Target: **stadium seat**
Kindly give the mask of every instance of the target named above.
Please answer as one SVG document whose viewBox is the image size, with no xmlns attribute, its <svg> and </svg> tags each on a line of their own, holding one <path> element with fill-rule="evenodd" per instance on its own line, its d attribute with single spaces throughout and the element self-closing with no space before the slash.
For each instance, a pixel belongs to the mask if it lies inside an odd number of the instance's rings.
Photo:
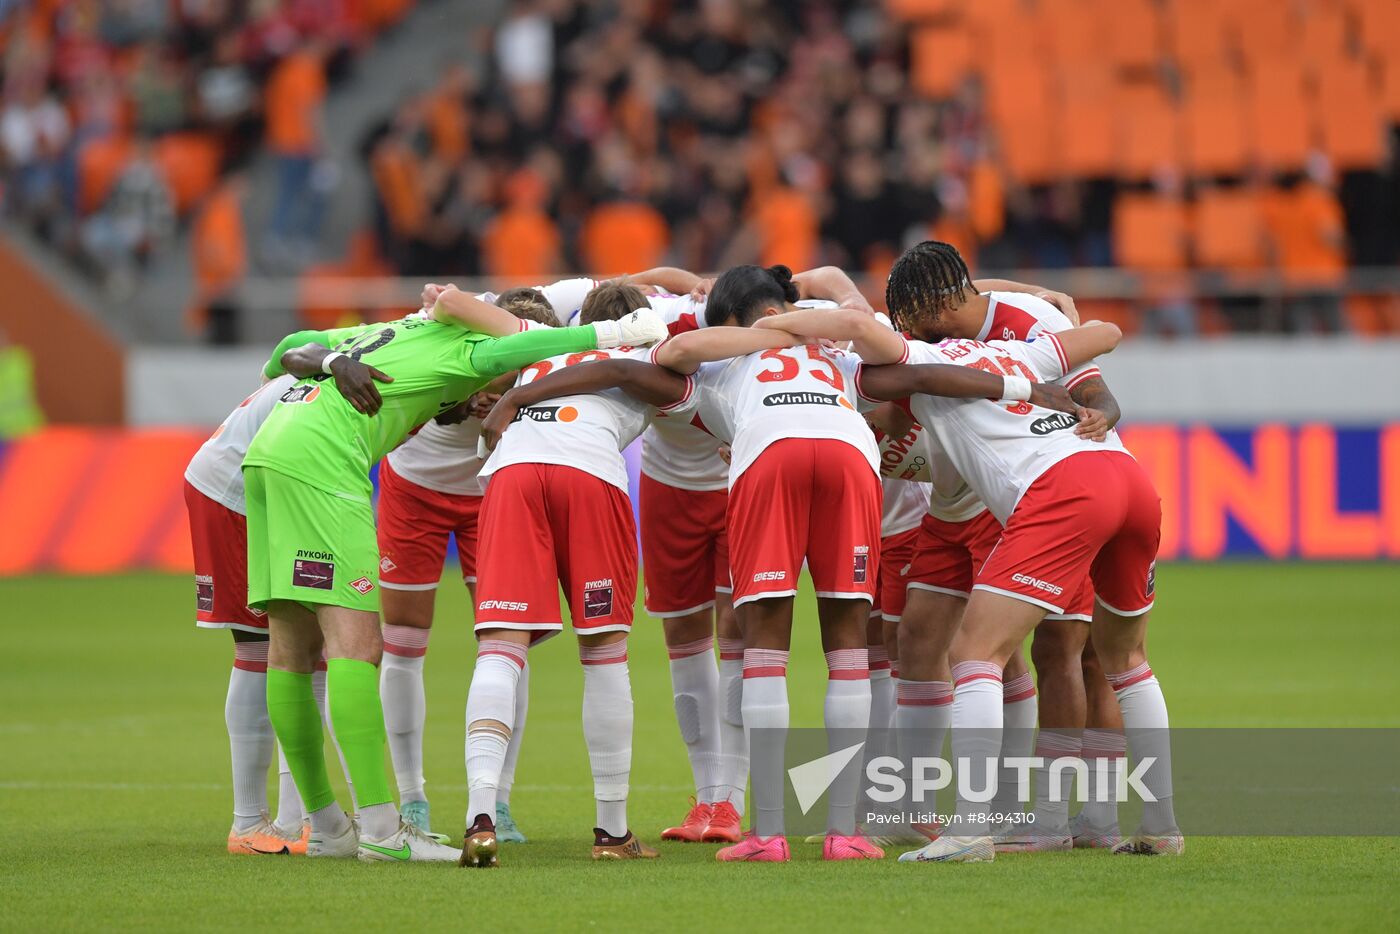
<svg viewBox="0 0 1400 934">
<path fill-rule="evenodd" d="M 1400 58 L 1391 58 L 1377 64 L 1380 70 L 1380 103 L 1383 115 L 1392 123 L 1400 123 Z"/>
<path fill-rule="evenodd" d="M 132 151 L 132 142 L 127 136 L 113 135 L 88 141 L 81 147 L 78 158 L 79 202 L 81 212 L 85 214 L 97 210 L 102 204 L 130 158 Z"/>
<path fill-rule="evenodd" d="M 1296 55 L 1300 40 L 1300 23 L 1295 5 L 1277 0 L 1237 0 L 1229 6 L 1233 39 L 1237 43 L 1241 56 L 1246 63 L 1288 55 Z"/>
<path fill-rule="evenodd" d="M 968 189 L 968 210 L 970 226 L 976 238 L 982 242 L 990 241 L 1002 232 L 1005 222 L 1005 186 L 999 169 L 990 159 L 982 158 L 974 163 L 969 174 Z"/>
<path fill-rule="evenodd" d="M 1237 175 L 1243 172 L 1251 156 L 1251 142 L 1246 114 L 1242 99 L 1230 96 L 1196 98 L 1187 104 L 1184 114 L 1185 157 L 1188 171 L 1196 176 Z"/>
<path fill-rule="evenodd" d="M 970 71 L 973 61 L 973 46 L 971 32 L 960 23 L 944 26 L 931 26 L 918 28 L 911 38 L 911 79 L 914 89 L 920 94 L 936 99 L 950 98 Z"/>
<path fill-rule="evenodd" d="M 1060 170 L 1074 177 L 1099 177 L 1111 175 L 1115 169 L 1118 136 L 1114 110 L 1113 86 L 1110 75 L 1101 67 L 1064 67 L 1058 75 L 1063 111 L 1059 126 Z"/>
<path fill-rule="evenodd" d="M 1188 70 L 1203 64 L 1212 65 L 1230 61 L 1230 22 L 1224 6 L 1217 0 L 1169 0 L 1166 5 L 1165 26 L 1166 46 L 1169 56 L 1181 67 Z"/>
<path fill-rule="evenodd" d="M 1263 268 L 1266 260 L 1266 234 L 1259 192 L 1249 188 L 1208 188 L 1198 194 L 1192 218 L 1192 236 L 1197 264 L 1205 268 L 1231 270 L 1246 270 Z"/>
<path fill-rule="evenodd" d="M 1032 23 L 1044 42 L 1044 53 L 1050 62 L 1062 67 L 1072 67 L 1100 61 L 1108 39 L 1106 20 L 1098 4 L 1090 0 L 1040 0 L 1036 7 Z"/>
<path fill-rule="evenodd" d="M 1154 67 L 1163 56 L 1163 18 L 1161 6 L 1151 0 L 1117 0 L 1111 16 L 1101 16 L 1105 33 L 1103 47 L 1096 54 L 1101 55 L 1116 68 L 1144 70 Z"/>
<path fill-rule="evenodd" d="M 1347 54 L 1348 36 L 1347 10 L 1340 4 L 1335 2 L 1308 4 L 1301 25 L 1300 49 L 1302 61 L 1314 70 L 1323 63 L 1328 62 Z"/>
<path fill-rule="evenodd" d="M 1400 35 L 1400 5 L 1392 0 L 1349 0 L 1349 5 L 1356 19 L 1358 43 L 1363 50 L 1383 58 L 1400 58 L 1400 49 L 1396 48 L 1396 37 Z"/>
<path fill-rule="evenodd" d="M 1260 166 L 1271 171 L 1291 171 L 1303 168 L 1313 146 L 1314 118 L 1314 99 L 1307 91 L 1301 64 L 1293 57 L 1258 59 L 1251 66 L 1247 104 L 1250 133 L 1254 141 L 1257 160 Z"/>
<path fill-rule="evenodd" d="M 153 147 L 153 156 L 165 176 L 175 202 L 177 212 L 183 216 L 198 204 L 213 188 L 218 181 L 221 157 L 221 152 L 217 139 L 208 133 L 182 132 L 169 134 L 156 141 Z"/>
<path fill-rule="evenodd" d="M 1113 233 L 1114 255 L 1121 265 L 1140 271 L 1151 272 L 1178 270 L 1186 267 L 1189 231 L 1187 209 L 1182 199 L 1151 193 L 1126 193 L 1119 196 L 1114 202 Z"/>
<path fill-rule="evenodd" d="M 601 275 L 616 275 L 653 267 L 659 264 L 669 243 L 669 228 L 657 210 L 644 202 L 622 201 L 601 205 L 593 210 L 585 222 L 581 237 L 581 247 L 587 269 Z M 549 271 L 541 268 L 540 273 Z"/>
<path fill-rule="evenodd" d="M 1142 93 L 1120 91 L 1121 138 L 1118 175 L 1126 180 L 1140 180 L 1148 178 L 1164 167 L 1179 168 L 1182 164 L 1182 122 L 1180 110 L 1157 86 L 1147 86 Z"/>
<path fill-rule="evenodd" d="M 1318 74 L 1318 108 L 1323 149 L 1338 170 L 1373 168 L 1384 158 L 1385 146 L 1380 99 L 1366 63 L 1360 60 L 1340 59 L 1330 63 Z"/>
<path fill-rule="evenodd" d="M 770 192 L 755 204 L 752 218 L 760 234 L 760 263 L 767 265 L 783 263 L 799 269 L 816 258 L 819 245 L 819 218 L 810 200 L 802 191 L 782 186 Z"/>
</svg>

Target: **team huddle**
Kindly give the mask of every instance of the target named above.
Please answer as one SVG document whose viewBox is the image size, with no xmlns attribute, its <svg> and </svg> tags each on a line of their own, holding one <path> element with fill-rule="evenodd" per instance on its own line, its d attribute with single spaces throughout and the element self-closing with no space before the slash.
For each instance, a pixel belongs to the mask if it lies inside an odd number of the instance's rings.
<svg viewBox="0 0 1400 934">
<path fill-rule="evenodd" d="M 906 251 L 891 272 L 882 316 L 839 269 L 738 266 L 711 280 L 665 267 L 602 283 L 584 278 L 478 296 L 430 283 L 420 310 L 396 322 L 289 335 L 267 361 L 264 385 L 237 408 L 194 457 L 186 474 L 200 627 L 232 629 L 236 650 L 226 705 L 235 795 L 228 851 L 497 866 L 501 843 L 524 843 L 509 802 L 527 717 L 530 647 L 564 629 L 561 589 L 583 668 L 582 718 L 596 801 L 593 859 L 657 858 L 627 821 L 634 713 L 627 652 L 641 555 L 646 613 L 662 621 L 677 721 L 694 776 L 695 801 L 663 840 L 721 843 L 719 861 L 787 861 L 781 732 L 790 725 L 786 673 L 799 575 L 810 574 L 829 673 L 823 711 L 827 730 L 895 739 L 901 759 L 938 755 L 951 732 L 951 758 L 1003 773 L 992 798 L 963 793 L 946 821 L 877 830 L 858 811 L 858 769 L 844 771 L 829 788 L 824 859 L 883 859 L 885 846 L 904 845 L 901 861 L 981 861 L 999 852 L 1104 847 L 1117 853 L 1180 854 L 1185 847 L 1172 810 L 1166 704 L 1144 654 L 1161 508 L 1150 480 L 1113 432 L 1119 409 L 1093 361 L 1118 345 L 1116 326 L 1079 322 L 1070 297 L 1002 280 L 974 280 L 952 246 L 928 241 Z M 475 604 L 476 661 L 466 704 L 467 818 L 461 849 L 433 830 L 423 775 L 423 664 L 450 537 Z M 1037 769 L 1033 813 L 1026 815 L 1002 760 L 1082 758 L 1094 785 L 1073 820 L 1067 811 L 1073 771 Z M 1139 832 L 1120 836 L 1112 769 L 1130 747 L 1135 761 L 1152 761 Z M 322 749 L 329 730 L 351 791 L 353 819 L 335 799 Z M 638 531 L 622 451 L 643 438 Z M 274 748 L 281 772 L 275 816 L 266 797 Z M 1020 646 L 1030 634 L 1038 688 Z M 369 473 L 380 465 L 377 516 Z M 382 760 L 388 743 L 398 804 Z"/>
</svg>

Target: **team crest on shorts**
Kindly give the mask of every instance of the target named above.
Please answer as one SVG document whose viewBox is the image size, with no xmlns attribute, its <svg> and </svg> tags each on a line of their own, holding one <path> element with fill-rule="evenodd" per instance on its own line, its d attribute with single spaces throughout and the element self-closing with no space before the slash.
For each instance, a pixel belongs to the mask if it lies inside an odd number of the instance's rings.
<svg viewBox="0 0 1400 934">
<path fill-rule="evenodd" d="M 318 551 L 298 550 L 292 573 L 292 586 L 324 590 L 332 590 L 334 586 L 334 562 L 332 553 Z"/>
<path fill-rule="evenodd" d="M 195 575 L 197 598 L 197 612 L 212 612 L 214 608 L 214 583 L 211 575 Z"/>
<path fill-rule="evenodd" d="M 853 560 L 853 579 L 856 584 L 866 584 L 868 577 L 869 546 L 857 546 L 854 551 Z"/>
<path fill-rule="evenodd" d="M 382 556 L 379 566 L 381 573 L 387 573 L 397 569 L 397 565 L 387 556 Z"/>
<path fill-rule="evenodd" d="M 367 577 L 363 577 L 351 582 L 350 586 L 363 595 L 372 591 L 375 587 L 374 583 Z"/>
<path fill-rule="evenodd" d="M 583 599 L 585 620 L 606 617 L 612 614 L 613 608 L 613 582 L 610 578 L 585 582 Z"/>
</svg>

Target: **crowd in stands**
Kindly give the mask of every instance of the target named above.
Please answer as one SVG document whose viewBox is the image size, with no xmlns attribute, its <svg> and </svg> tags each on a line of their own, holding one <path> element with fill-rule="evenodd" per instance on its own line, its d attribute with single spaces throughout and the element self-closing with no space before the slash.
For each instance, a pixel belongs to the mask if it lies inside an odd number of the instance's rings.
<svg viewBox="0 0 1400 934">
<path fill-rule="evenodd" d="M 275 155 L 282 186 L 267 243 L 273 253 L 303 251 L 317 236 L 316 186 L 310 183 L 318 145 L 317 112 L 328 81 L 334 81 L 369 38 L 405 14 L 412 0 L 38 0 L 0 5 L 0 162 L 5 212 L 71 256 L 118 295 L 128 293 L 140 269 L 170 244 L 179 224 L 192 223 L 220 234 L 197 248 L 204 301 L 243 273 L 246 245 L 238 215 L 239 168 L 264 147 Z"/>
<path fill-rule="evenodd" d="M 1148 274 L 1145 326 L 1185 334 L 1210 326 L 1339 330 L 1356 324 L 1339 305 L 1338 288 L 1348 266 L 1395 266 L 1400 241 L 1395 128 L 1400 118 L 1400 3 L 1390 0 L 888 0 L 878 3 L 731 0 L 521 0 L 482 45 L 489 66 L 477 72 L 456 64 L 403 104 L 368 144 L 376 193 L 378 251 L 405 275 L 458 271 L 525 279 L 568 268 L 613 273 L 669 262 L 709 271 L 735 262 L 840 263 L 879 280 L 904 245 L 930 236 L 956 243 L 984 269 L 1116 266 Z M 1242 293 L 1201 314 L 1184 272 L 1226 272 Z M 1278 271 L 1289 286 L 1286 302 L 1261 302 L 1247 274 Z"/>
</svg>

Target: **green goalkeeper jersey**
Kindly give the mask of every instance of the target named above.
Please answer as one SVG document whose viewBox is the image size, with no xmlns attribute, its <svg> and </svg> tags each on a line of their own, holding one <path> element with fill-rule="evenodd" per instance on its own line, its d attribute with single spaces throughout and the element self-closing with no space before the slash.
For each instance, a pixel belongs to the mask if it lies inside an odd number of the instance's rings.
<svg viewBox="0 0 1400 934">
<path fill-rule="evenodd" d="M 286 391 L 248 448 L 243 465 L 267 467 L 321 489 L 367 501 L 372 493 L 368 470 L 424 422 L 465 400 L 496 377 L 549 356 L 596 348 L 596 335 L 593 326 L 531 330 L 498 339 L 426 318 L 412 316 L 399 321 L 347 329 L 334 349 L 388 374 L 394 382 L 375 384 L 384 400 L 381 410 L 372 417 L 357 412 L 325 374 L 304 379 Z M 268 369 L 278 369 L 274 359 Z"/>
</svg>

